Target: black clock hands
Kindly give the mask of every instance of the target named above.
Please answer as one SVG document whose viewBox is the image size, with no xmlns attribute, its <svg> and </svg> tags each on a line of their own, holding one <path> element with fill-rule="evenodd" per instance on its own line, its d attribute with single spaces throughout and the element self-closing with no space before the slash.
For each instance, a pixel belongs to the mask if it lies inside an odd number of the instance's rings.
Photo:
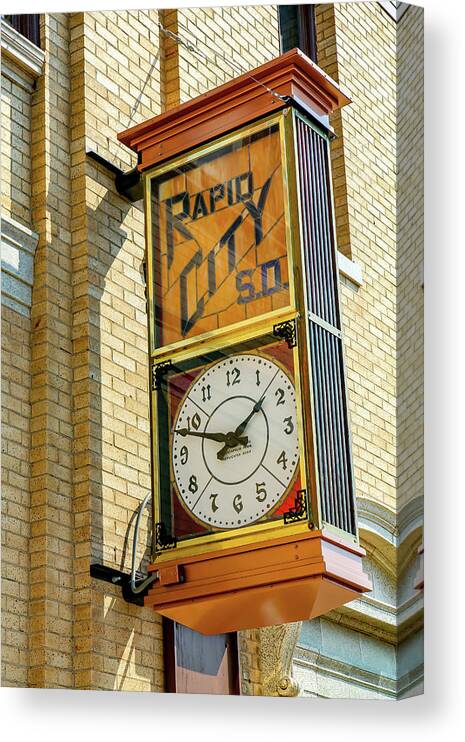
<svg viewBox="0 0 465 742">
<path fill-rule="evenodd" d="M 254 404 L 252 410 L 242 423 L 237 427 L 234 433 L 229 433 L 222 449 L 217 453 L 217 457 L 219 460 L 223 460 L 225 455 L 229 449 L 238 445 L 238 442 L 245 446 L 247 444 L 242 442 L 243 439 L 240 437 L 246 428 L 252 417 L 261 409 L 265 396 L 264 396 Z M 248 441 L 246 436 L 246 442 Z"/>
<path fill-rule="evenodd" d="M 188 435 L 204 438 L 222 443 L 229 443 L 228 448 L 239 443 L 243 445 L 247 445 L 248 439 L 246 436 L 242 437 L 231 434 L 215 433 L 199 432 L 189 431 L 186 427 L 172 431 L 186 437 Z"/>
<path fill-rule="evenodd" d="M 225 444 L 218 452 L 216 457 L 220 460 L 223 460 L 225 455 L 229 449 L 234 448 L 240 445 L 245 447 L 248 443 L 248 436 L 241 436 L 254 415 L 261 410 L 265 398 L 264 396 L 254 404 L 251 412 L 237 427 L 234 432 L 230 432 L 226 434 L 222 433 L 217 433 L 199 432 L 191 431 L 187 428 L 175 429 L 173 432 L 183 436 L 193 436 Z"/>
</svg>

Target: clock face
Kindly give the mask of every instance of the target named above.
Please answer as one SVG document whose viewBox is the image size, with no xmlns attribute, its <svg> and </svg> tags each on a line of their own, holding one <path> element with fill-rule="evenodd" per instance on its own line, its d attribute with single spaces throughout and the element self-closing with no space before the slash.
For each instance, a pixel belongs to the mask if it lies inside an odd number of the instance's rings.
<svg viewBox="0 0 465 742">
<path fill-rule="evenodd" d="M 172 433 L 171 460 L 175 485 L 183 505 L 196 520 L 212 528 L 231 529 L 254 523 L 278 507 L 294 482 L 299 460 L 295 388 L 287 372 L 275 359 L 255 353 L 241 353 L 212 364 L 191 384 L 178 408 Z"/>
</svg>

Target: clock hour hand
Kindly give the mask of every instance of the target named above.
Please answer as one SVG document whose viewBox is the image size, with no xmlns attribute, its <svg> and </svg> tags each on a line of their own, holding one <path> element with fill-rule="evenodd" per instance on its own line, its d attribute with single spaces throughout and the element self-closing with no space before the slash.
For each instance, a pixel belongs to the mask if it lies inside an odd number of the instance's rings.
<svg viewBox="0 0 465 742">
<path fill-rule="evenodd" d="M 217 456 L 218 460 L 223 460 L 225 455 L 230 448 L 234 448 L 240 444 L 245 447 L 248 443 L 248 436 L 241 436 L 231 432 L 227 434 L 224 446 L 218 451 Z"/>
<path fill-rule="evenodd" d="M 258 412 L 261 408 L 265 397 L 264 396 L 255 403 L 250 414 L 247 417 L 236 429 L 233 433 L 229 433 L 226 438 L 224 447 L 218 451 L 217 456 L 218 460 L 222 460 L 229 449 L 238 445 L 239 443 L 246 447 L 248 441 L 248 437 L 241 437 L 250 420 L 256 412 Z"/>
<path fill-rule="evenodd" d="M 261 410 L 262 405 L 265 398 L 263 395 L 254 405 L 251 412 L 246 418 L 236 429 L 234 434 L 237 436 L 243 433 L 254 414 Z"/>
</svg>

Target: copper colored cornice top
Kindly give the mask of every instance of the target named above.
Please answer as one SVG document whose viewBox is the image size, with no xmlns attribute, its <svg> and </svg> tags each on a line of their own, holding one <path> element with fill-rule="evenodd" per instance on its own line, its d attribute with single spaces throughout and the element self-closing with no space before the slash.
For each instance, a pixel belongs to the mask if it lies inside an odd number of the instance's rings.
<svg viewBox="0 0 465 742">
<path fill-rule="evenodd" d="M 129 129 L 118 134 L 118 140 L 138 153 L 141 172 L 179 154 L 225 134 L 265 115 L 281 109 L 293 102 L 313 111 L 317 116 L 328 115 L 351 101 L 332 79 L 298 49 L 294 49 L 214 89 Z"/>
</svg>

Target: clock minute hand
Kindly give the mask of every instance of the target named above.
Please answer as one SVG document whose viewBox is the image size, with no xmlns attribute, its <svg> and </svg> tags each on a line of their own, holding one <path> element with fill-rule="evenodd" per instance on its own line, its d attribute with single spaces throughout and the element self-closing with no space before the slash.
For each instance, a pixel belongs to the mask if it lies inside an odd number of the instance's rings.
<svg viewBox="0 0 465 742">
<path fill-rule="evenodd" d="M 261 410 L 262 405 L 265 398 L 264 396 L 255 403 L 253 408 L 249 415 L 245 419 L 236 429 L 234 433 L 235 436 L 241 435 L 243 433 L 254 414 Z"/>
<path fill-rule="evenodd" d="M 227 438 L 226 434 L 219 433 L 215 433 L 197 432 L 190 431 L 186 428 L 182 428 L 180 429 L 176 429 L 172 432 L 185 436 L 189 435 L 192 436 L 200 437 L 216 441 L 221 443 L 225 443 Z"/>
<path fill-rule="evenodd" d="M 238 445 L 239 443 L 245 446 L 248 441 L 248 437 L 236 437 L 235 435 L 219 433 L 196 432 L 190 431 L 186 428 L 176 429 L 172 432 L 185 436 L 189 435 L 203 438 L 226 444 L 227 442 L 228 447 Z"/>
</svg>

